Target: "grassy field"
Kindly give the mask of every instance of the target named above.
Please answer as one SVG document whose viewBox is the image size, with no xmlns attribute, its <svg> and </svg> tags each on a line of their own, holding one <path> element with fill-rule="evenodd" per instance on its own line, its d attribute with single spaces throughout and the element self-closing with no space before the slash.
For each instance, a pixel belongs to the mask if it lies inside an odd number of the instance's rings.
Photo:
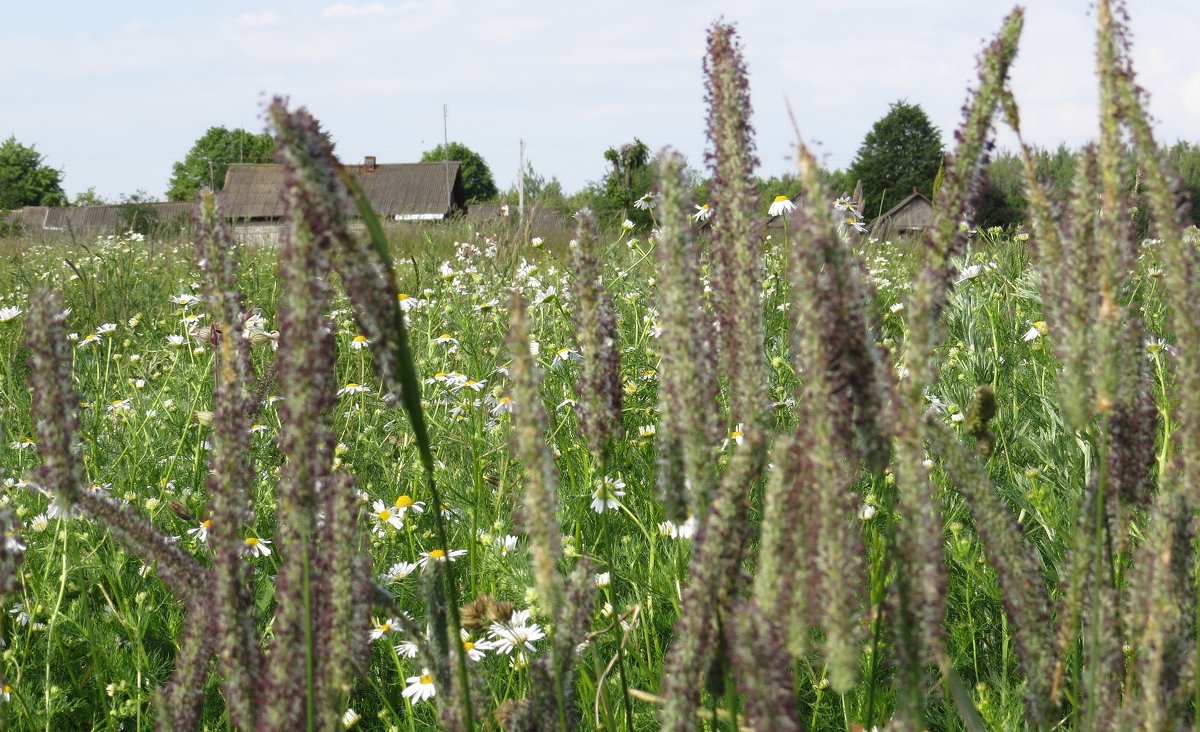
<svg viewBox="0 0 1200 732">
<path fill-rule="evenodd" d="M 1200 238 L 1183 227 L 1167 174 L 1160 166 L 1107 2 L 1101 4 L 1102 140 L 1085 154 L 1071 202 L 1050 202 L 1031 179 L 1029 230 L 976 232 L 967 221 L 994 116 L 1016 117 L 1005 83 L 1022 17 L 1016 12 L 986 53 L 930 230 L 922 237 L 881 241 L 858 231 L 856 214 L 824 189 L 810 153 L 797 149 L 807 205 L 765 227 L 766 209 L 749 195 L 752 152 L 740 48 L 729 26 L 715 25 L 708 41 L 714 162 L 713 221 L 686 197 L 679 158 L 661 155 L 653 227 L 598 230 L 585 211 L 571 240 L 492 221 L 349 234 L 345 214 L 354 199 L 314 119 L 278 100 L 267 109 L 290 180 L 280 248 L 231 245 L 206 197 L 194 238 L 0 242 L 0 524 L 2 724 L 7 729 L 756 729 L 1177 729 L 1194 725 L 1197 689 L 1195 529 L 1200 479 Z M 1141 197 L 1127 196 L 1125 144 L 1139 151 Z"/>
</svg>

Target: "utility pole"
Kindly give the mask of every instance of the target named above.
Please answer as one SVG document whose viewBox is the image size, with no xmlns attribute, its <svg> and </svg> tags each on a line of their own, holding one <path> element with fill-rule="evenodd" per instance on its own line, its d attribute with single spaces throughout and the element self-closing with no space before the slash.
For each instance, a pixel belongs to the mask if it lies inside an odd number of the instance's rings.
<svg viewBox="0 0 1200 732">
<path fill-rule="evenodd" d="M 444 156 L 444 162 L 445 182 L 447 194 L 447 201 L 451 200 L 453 195 L 449 173 L 449 159 L 448 136 L 448 104 L 443 103 L 443 132 L 444 142 L 443 146 Z"/>
<path fill-rule="evenodd" d="M 521 138 L 520 143 L 518 181 L 518 223 L 523 223 L 524 196 L 525 148 L 524 140 Z"/>
</svg>

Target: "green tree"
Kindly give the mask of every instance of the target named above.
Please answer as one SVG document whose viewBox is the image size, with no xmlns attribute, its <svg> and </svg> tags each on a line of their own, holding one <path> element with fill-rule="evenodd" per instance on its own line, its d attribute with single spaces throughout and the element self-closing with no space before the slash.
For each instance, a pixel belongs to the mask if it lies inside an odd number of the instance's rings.
<svg viewBox="0 0 1200 732">
<path fill-rule="evenodd" d="M 914 188 L 927 196 L 931 196 L 933 183 L 943 156 L 941 136 L 920 106 L 898 101 L 891 105 L 887 114 L 876 122 L 865 138 L 847 172 L 850 180 L 862 180 L 864 192 L 864 214 L 875 216 L 889 209 L 909 195 Z"/>
<path fill-rule="evenodd" d="M 633 143 L 608 148 L 603 155 L 610 167 L 601 184 L 597 204 L 597 215 L 602 222 L 608 223 L 617 222 L 628 218 L 640 224 L 648 224 L 650 220 L 649 212 L 633 207 L 635 200 L 652 191 L 653 179 L 653 169 L 649 147 L 635 136 Z"/>
<path fill-rule="evenodd" d="M 460 163 L 460 174 L 468 204 L 481 202 L 495 199 L 499 193 L 491 171 L 481 155 L 459 142 L 451 142 L 446 145 L 440 145 L 422 155 L 421 162 L 431 162 L 456 161 Z"/>
<path fill-rule="evenodd" d="M 523 174 L 525 203 L 527 207 L 535 205 L 544 210 L 566 211 L 567 201 L 560 182 L 554 176 L 549 180 L 535 170 L 532 162 L 527 160 L 526 169 Z M 501 200 L 512 208 L 518 204 L 520 197 L 518 188 L 516 183 L 501 195 Z"/>
<path fill-rule="evenodd" d="M 195 142 L 182 161 L 174 163 L 167 196 L 170 201 L 186 201 L 194 199 L 202 188 L 211 187 L 218 191 L 223 187 L 228 166 L 233 163 L 273 163 L 275 145 L 272 137 L 269 133 L 254 134 L 242 129 L 230 130 L 224 127 L 210 127 L 207 132 Z"/>
<path fill-rule="evenodd" d="M 0 147 L 0 210 L 18 209 L 27 206 L 66 206 L 67 200 L 61 184 L 63 172 L 44 164 L 44 157 L 32 146 L 26 146 L 18 142 L 14 136 L 10 136 Z"/>
<path fill-rule="evenodd" d="M 82 192 L 77 193 L 70 205 L 75 207 L 108 205 L 108 201 L 98 194 L 93 186 Z"/>
</svg>

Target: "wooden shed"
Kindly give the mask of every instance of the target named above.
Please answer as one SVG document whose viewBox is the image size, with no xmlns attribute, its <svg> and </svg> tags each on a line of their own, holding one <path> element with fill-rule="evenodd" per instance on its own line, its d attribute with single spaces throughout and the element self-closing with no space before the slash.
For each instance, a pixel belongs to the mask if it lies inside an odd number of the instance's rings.
<svg viewBox="0 0 1200 732">
<path fill-rule="evenodd" d="M 358 182 L 377 213 L 383 219 L 402 221 L 439 220 L 467 210 L 459 162 L 439 163 L 376 164 L 374 157 L 367 157 L 363 165 L 350 167 L 350 171 Z M 284 174 L 282 166 L 277 164 L 231 164 L 228 168 L 224 187 L 218 196 L 223 214 L 236 221 L 264 222 L 277 221 L 283 217 Z"/>
<path fill-rule="evenodd" d="M 933 205 L 921 192 L 915 191 L 880 216 L 871 224 L 870 231 L 871 235 L 880 238 L 884 238 L 897 234 L 924 231 L 933 221 Z"/>
</svg>

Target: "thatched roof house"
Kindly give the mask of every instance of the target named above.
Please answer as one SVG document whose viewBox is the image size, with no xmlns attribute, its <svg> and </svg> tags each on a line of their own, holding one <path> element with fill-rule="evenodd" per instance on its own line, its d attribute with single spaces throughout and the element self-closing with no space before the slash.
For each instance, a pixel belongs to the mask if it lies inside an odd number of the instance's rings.
<svg viewBox="0 0 1200 732">
<path fill-rule="evenodd" d="M 466 210 L 466 200 L 458 162 L 440 163 L 376 164 L 374 157 L 367 157 L 363 166 L 348 166 L 380 218 L 399 221 L 438 220 Z M 269 221 L 282 219 L 284 179 L 282 166 L 277 164 L 231 164 L 228 169 L 224 187 L 220 193 L 220 203 L 223 213 L 236 221 Z"/>
<path fill-rule="evenodd" d="M 911 194 L 872 222 L 870 230 L 872 236 L 885 238 L 894 234 L 922 231 L 932 223 L 933 215 L 933 205 L 924 195 L 915 190 Z"/>
</svg>

